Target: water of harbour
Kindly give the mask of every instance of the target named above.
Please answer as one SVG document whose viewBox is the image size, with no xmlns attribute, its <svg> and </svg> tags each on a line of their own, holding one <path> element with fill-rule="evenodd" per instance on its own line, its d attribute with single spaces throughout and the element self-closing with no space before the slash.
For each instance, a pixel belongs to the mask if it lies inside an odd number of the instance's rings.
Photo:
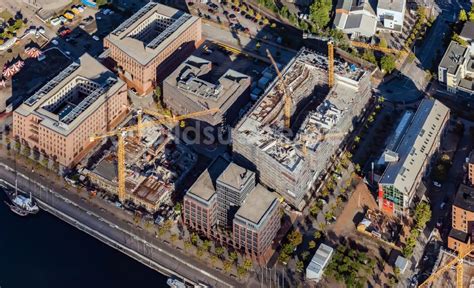
<svg viewBox="0 0 474 288">
<path fill-rule="evenodd" d="M 23 218 L 13 214 L 3 202 L 4 195 L 0 195 L 0 288 L 33 287 L 37 288 L 74 287 L 102 287 L 166 287 L 166 277 L 134 260 L 53 216 L 42 210 L 36 215 Z"/>
</svg>

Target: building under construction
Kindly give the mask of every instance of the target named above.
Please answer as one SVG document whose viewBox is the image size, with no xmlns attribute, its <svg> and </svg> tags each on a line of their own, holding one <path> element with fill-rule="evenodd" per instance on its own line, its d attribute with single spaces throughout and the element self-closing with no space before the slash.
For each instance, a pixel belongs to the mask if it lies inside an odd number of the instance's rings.
<svg viewBox="0 0 474 288">
<path fill-rule="evenodd" d="M 233 150 L 237 162 L 257 171 L 260 182 L 279 193 L 291 205 L 300 210 L 306 205 L 305 195 L 309 195 L 314 182 L 324 175 L 332 156 L 336 154 L 343 143 L 344 136 L 350 132 L 365 108 L 371 95 L 370 82 L 370 72 L 352 64 L 336 60 L 334 64 L 334 87 L 328 88 L 328 62 L 327 57 L 303 48 L 297 55 L 282 71 L 284 82 L 281 86 L 277 78 L 266 90 L 264 95 L 238 124 L 233 132 Z M 286 87 L 291 99 L 291 129 L 284 129 L 284 92 L 282 87 Z"/>
<path fill-rule="evenodd" d="M 142 207 L 152 213 L 156 212 L 162 203 L 169 203 L 173 193 L 197 161 L 197 156 L 185 146 L 177 143 L 167 127 L 160 125 L 142 129 L 140 138 L 133 135 L 125 138 L 126 194 L 124 199 Z M 88 162 L 82 170 L 82 174 L 88 177 L 93 184 L 111 194 L 117 194 L 118 181 L 117 164 L 117 143 L 106 140 L 101 150 L 97 151 L 90 157 Z M 143 123 L 153 120 L 146 115 Z"/>
</svg>

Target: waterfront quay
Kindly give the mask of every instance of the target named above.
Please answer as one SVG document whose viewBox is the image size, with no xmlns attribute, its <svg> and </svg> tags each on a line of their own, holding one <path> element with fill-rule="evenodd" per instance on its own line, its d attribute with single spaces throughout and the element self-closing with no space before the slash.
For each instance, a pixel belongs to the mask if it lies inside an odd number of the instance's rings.
<svg viewBox="0 0 474 288">
<path fill-rule="evenodd" d="M 27 173 L 17 166 L 17 177 L 18 188 L 25 192 L 31 192 L 38 202 L 41 208 L 46 211 L 110 246 L 165 275 L 178 278 L 190 284 L 205 283 L 214 287 L 233 287 L 240 286 L 238 282 L 206 267 L 196 261 L 155 238 L 146 231 L 135 229 L 129 223 L 122 221 L 110 212 L 91 203 L 86 199 L 72 193 L 63 188 L 63 191 L 56 191 L 47 186 L 47 179 L 32 179 L 38 175 L 33 172 Z M 0 160 L 0 177 L 7 185 L 14 186 L 15 180 L 15 172 L 13 163 L 7 163 L 5 158 Z"/>
</svg>

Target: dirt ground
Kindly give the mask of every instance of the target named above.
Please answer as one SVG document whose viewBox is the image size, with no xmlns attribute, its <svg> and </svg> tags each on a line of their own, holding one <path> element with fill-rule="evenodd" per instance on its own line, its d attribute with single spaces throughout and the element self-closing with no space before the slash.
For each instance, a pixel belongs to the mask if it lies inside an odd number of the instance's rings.
<svg viewBox="0 0 474 288">
<path fill-rule="evenodd" d="M 354 221 L 357 214 L 364 212 L 364 206 L 370 209 L 377 209 L 377 203 L 365 184 L 361 181 L 356 187 L 354 192 L 334 225 L 331 230 L 338 236 L 349 236 L 355 232 L 356 224 Z"/>
</svg>

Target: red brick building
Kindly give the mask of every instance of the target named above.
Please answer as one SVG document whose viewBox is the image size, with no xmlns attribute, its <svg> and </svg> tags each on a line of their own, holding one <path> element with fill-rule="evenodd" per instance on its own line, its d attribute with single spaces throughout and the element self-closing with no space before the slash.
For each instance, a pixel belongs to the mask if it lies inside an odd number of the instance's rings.
<svg viewBox="0 0 474 288">
<path fill-rule="evenodd" d="M 128 86 L 136 89 L 138 94 L 142 94 L 152 91 L 157 82 L 162 80 L 188 56 L 201 41 L 201 22 L 200 18 L 161 4 L 150 2 L 142 8 L 113 31 L 104 40 L 104 47 L 109 49 L 110 57 L 116 62 L 121 78 L 126 81 Z"/>
<path fill-rule="evenodd" d="M 448 248 L 457 251 L 466 249 L 471 242 L 471 236 L 474 230 L 473 228 L 474 220 L 474 188 L 461 184 L 457 192 L 452 208 L 452 227 L 448 239 Z"/>
<path fill-rule="evenodd" d="M 255 185 L 254 173 L 250 171 L 242 172 L 243 168 L 222 158 L 218 157 L 200 176 L 186 194 L 184 198 L 183 220 L 185 225 L 190 229 L 199 233 L 210 239 L 215 239 L 222 243 L 230 245 L 256 259 L 261 259 L 265 253 L 269 249 L 280 227 L 279 201 L 275 195 L 259 184 Z M 233 189 L 237 179 L 241 179 L 238 189 Z M 222 207 L 228 207 L 227 215 L 222 215 Z M 221 203 L 223 198 L 232 198 L 231 202 Z M 238 200 L 237 194 L 243 197 L 242 201 Z M 222 221 L 223 217 L 230 220 Z"/>
</svg>

